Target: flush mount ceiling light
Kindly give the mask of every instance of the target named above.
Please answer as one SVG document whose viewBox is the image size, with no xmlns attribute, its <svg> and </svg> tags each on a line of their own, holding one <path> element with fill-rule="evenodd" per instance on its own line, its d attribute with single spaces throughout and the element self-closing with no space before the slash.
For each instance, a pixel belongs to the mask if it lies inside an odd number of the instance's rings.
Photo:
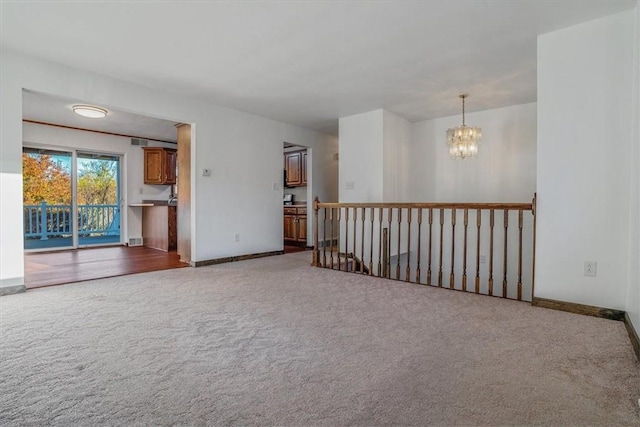
<svg viewBox="0 0 640 427">
<path fill-rule="evenodd" d="M 477 157 L 478 151 L 478 145 L 482 136 L 481 127 L 465 126 L 465 99 L 469 94 L 462 94 L 458 96 L 462 99 L 462 126 L 448 129 L 446 134 L 451 158 L 456 159 L 460 159 L 473 158 Z"/>
<path fill-rule="evenodd" d="M 107 110 L 97 107 L 86 105 L 74 105 L 72 108 L 75 113 L 85 117 L 94 118 L 104 118 L 107 114 Z"/>
</svg>

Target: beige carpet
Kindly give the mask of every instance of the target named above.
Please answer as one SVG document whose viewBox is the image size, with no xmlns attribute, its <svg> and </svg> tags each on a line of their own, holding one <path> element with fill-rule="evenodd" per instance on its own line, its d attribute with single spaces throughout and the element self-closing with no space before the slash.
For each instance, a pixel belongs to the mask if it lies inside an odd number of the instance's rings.
<svg viewBox="0 0 640 427">
<path fill-rule="evenodd" d="M 519 425 L 640 425 L 637 403 L 640 394 L 639 367 L 622 323 L 532 307 L 528 304 L 308 267 L 309 251 L 218 266 L 161 271 L 41 289 L 0 298 L 0 425 Z"/>
</svg>

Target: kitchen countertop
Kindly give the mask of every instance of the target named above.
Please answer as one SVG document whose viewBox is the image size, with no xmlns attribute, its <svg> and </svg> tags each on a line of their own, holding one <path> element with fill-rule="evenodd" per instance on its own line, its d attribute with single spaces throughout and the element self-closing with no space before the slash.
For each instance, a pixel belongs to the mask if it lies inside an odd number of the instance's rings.
<svg viewBox="0 0 640 427">
<path fill-rule="evenodd" d="M 176 206 L 178 202 L 172 202 L 171 204 L 166 200 L 144 200 L 140 203 L 132 203 L 128 205 L 131 207 L 142 207 L 163 206 Z"/>
</svg>

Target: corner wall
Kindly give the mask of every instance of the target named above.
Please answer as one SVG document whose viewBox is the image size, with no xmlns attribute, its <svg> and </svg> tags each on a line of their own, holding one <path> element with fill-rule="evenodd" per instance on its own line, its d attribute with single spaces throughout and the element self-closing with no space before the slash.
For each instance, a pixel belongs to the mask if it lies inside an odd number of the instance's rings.
<svg viewBox="0 0 640 427">
<path fill-rule="evenodd" d="M 629 269 L 629 223 L 630 166 L 632 115 L 632 82 L 634 26 L 634 11 L 628 11 L 543 35 L 538 37 L 538 143 L 537 166 L 538 216 L 537 221 L 536 296 L 558 300 L 625 310 Z M 597 277 L 583 276 L 584 261 L 597 261 Z"/>
<path fill-rule="evenodd" d="M 383 174 L 384 170 L 383 147 L 383 110 L 376 110 L 370 112 L 339 118 L 339 202 L 383 202 Z"/>
<path fill-rule="evenodd" d="M 632 150 L 630 154 L 631 164 L 629 229 L 629 285 L 627 295 L 627 303 L 626 310 L 630 320 L 636 331 L 640 333 L 640 2 L 635 9 L 634 24 L 635 44 L 634 48 L 633 83 L 633 90 L 632 127 Z"/>
</svg>

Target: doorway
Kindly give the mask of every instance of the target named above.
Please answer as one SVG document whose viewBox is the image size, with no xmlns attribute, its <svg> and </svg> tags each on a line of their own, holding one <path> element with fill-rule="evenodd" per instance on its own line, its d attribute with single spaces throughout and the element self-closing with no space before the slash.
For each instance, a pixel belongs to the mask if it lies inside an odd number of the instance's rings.
<svg viewBox="0 0 640 427">
<path fill-rule="evenodd" d="M 106 154 L 72 150 L 67 151 L 29 147 L 23 147 L 23 182 L 24 250 L 32 251 L 70 249 L 121 243 L 120 220 L 121 205 L 120 186 L 120 171 L 121 157 L 116 154 Z"/>
</svg>

